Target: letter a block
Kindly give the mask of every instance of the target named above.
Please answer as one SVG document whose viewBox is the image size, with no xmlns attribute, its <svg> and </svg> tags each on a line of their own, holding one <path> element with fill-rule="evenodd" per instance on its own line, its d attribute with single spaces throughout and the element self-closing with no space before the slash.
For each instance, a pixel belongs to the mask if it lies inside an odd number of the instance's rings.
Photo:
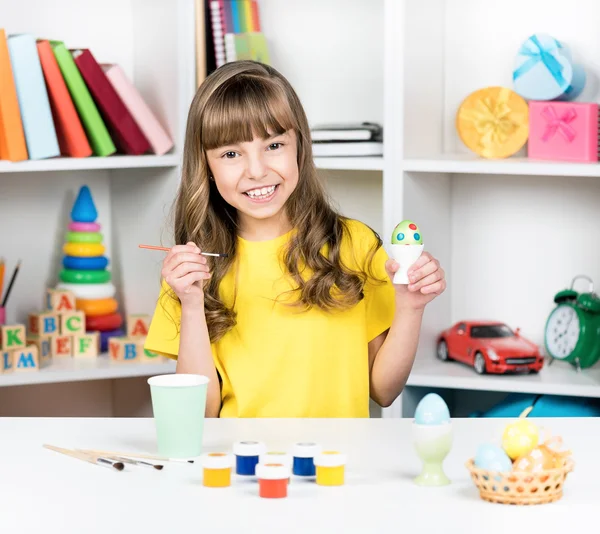
<svg viewBox="0 0 600 534">
<path fill-rule="evenodd" d="M 86 334 L 86 333 L 77 334 L 73 336 L 73 356 L 77 358 L 88 357 L 98 357 L 99 337 L 99 332 L 91 332 Z"/>
<path fill-rule="evenodd" d="M 127 315 L 126 321 L 127 325 L 127 337 L 145 337 L 148 335 L 151 319 L 149 315 L 139 314 L 134 315 Z"/>
<path fill-rule="evenodd" d="M 18 348 L 25 347 L 26 343 L 26 330 L 24 325 L 16 324 L 18 325 L 6 325 L 0 327 L 0 348 L 4 351 L 9 351 Z"/>
<path fill-rule="evenodd" d="M 59 327 L 60 329 L 59 314 L 51 312 L 43 312 L 30 314 L 29 313 L 28 320 L 29 325 L 27 333 L 28 336 L 42 336 L 56 334 L 60 334 Z"/>
<path fill-rule="evenodd" d="M 53 336 L 51 343 L 51 350 L 52 356 L 56 358 L 67 357 L 72 357 L 72 350 L 73 336 L 65 336 L 61 335 L 59 336 Z"/>
<path fill-rule="evenodd" d="M 15 372 L 39 371 L 39 362 L 37 345 L 29 345 L 22 348 L 12 350 L 14 368 Z"/>
<path fill-rule="evenodd" d="M 66 290 L 47 289 L 46 296 L 46 309 L 62 313 L 74 311 L 76 310 L 76 298 L 73 292 Z"/>
<path fill-rule="evenodd" d="M 140 360 L 140 347 L 137 339 L 125 337 L 115 337 L 113 338 L 109 338 L 108 343 L 109 355 L 112 360 L 122 362 L 131 362 Z"/>
<path fill-rule="evenodd" d="M 66 335 L 85 334 L 85 315 L 83 311 L 73 311 L 71 312 L 64 312 L 60 314 L 60 331 L 61 335 Z"/>
</svg>

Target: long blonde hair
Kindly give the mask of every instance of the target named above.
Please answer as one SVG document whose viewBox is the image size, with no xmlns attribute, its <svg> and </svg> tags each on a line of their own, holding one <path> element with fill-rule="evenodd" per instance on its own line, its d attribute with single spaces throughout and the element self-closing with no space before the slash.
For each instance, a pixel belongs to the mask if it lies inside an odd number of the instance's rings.
<svg viewBox="0 0 600 534">
<path fill-rule="evenodd" d="M 204 286 L 205 312 L 211 342 L 217 341 L 237 323 L 234 309 L 226 306 L 219 296 L 219 284 L 235 262 L 238 218 L 236 210 L 222 198 L 210 176 L 206 151 L 226 145 L 252 141 L 257 136 L 267 138 L 293 129 L 297 137 L 297 159 L 299 174 L 297 186 L 286 202 L 286 213 L 295 230 L 283 254 L 283 264 L 293 283 L 297 297 L 296 304 L 328 310 L 351 307 L 363 299 L 363 288 L 367 274 L 362 271 L 353 271 L 343 265 L 340 256 L 340 245 L 347 228 L 346 219 L 333 209 L 313 161 L 309 124 L 298 96 L 287 80 L 275 68 L 252 61 L 238 61 L 225 64 L 208 76 L 196 93 L 190 107 L 186 131 L 181 181 L 175 202 L 174 238 L 176 244 L 195 243 L 203 250 L 228 253 L 228 258 L 209 259 L 212 275 Z M 374 232 L 376 240 L 371 254 L 381 246 L 381 238 Z M 306 267 L 313 274 L 307 279 L 301 274 Z"/>
</svg>

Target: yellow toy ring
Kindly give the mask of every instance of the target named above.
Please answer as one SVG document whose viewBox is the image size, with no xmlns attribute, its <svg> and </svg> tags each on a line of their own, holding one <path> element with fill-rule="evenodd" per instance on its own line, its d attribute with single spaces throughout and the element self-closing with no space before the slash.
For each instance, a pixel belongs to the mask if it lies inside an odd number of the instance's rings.
<svg viewBox="0 0 600 534">
<path fill-rule="evenodd" d="M 95 243 L 66 243 L 63 247 L 63 251 L 66 255 L 70 256 L 79 257 L 93 257 L 102 256 L 105 250 L 104 245 Z"/>
<path fill-rule="evenodd" d="M 76 299 L 76 309 L 84 312 L 86 316 L 97 316 L 106 315 L 114 313 L 118 310 L 118 302 L 113 298 L 105 298 L 103 299 Z"/>
</svg>

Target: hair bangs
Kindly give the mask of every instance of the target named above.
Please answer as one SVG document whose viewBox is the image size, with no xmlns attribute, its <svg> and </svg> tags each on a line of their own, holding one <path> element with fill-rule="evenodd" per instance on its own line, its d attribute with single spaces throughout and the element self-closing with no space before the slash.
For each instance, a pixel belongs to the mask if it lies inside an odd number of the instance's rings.
<svg viewBox="0 0 600 534">
<path fill-rule="evenodd" d="M 284 90 L 275 83 L 253 76 L 239 76 L 229 84 L 225 84 L 213 94 L 207 105 L 202 132 L 202 143 L 207 151 L 223 146 L 250 142 L 256 137 L 263 139 L 282 134 L 291 129 L 298 130 L 298 124 Z"/>
</svg>

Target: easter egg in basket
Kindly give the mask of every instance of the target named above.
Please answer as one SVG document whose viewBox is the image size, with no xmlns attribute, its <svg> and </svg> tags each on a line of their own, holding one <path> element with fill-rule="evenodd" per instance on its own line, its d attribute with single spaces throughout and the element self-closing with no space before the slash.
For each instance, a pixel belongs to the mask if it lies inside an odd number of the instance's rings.
<svg viewBox="0 0 600 534">
<path fill-rule="evenodd" d="M 511 459 L 514 460 L 522 456 L 527 454 L 537 446 L 539 441 L 539 431 L 536 425 L 527 419 L 523 418 L 507 425 L 502 436 L 502 445 L 504 450 Z"/>
<path fill-rule="evenodd" d="M 512 461 L 501 447 L 490 443 L 484 443 L 478 447 L 474 461 L 475 466 L 485 470 L 503 472 L 508 472 L 512 470 L 513 466 Z"/>
</svg>

